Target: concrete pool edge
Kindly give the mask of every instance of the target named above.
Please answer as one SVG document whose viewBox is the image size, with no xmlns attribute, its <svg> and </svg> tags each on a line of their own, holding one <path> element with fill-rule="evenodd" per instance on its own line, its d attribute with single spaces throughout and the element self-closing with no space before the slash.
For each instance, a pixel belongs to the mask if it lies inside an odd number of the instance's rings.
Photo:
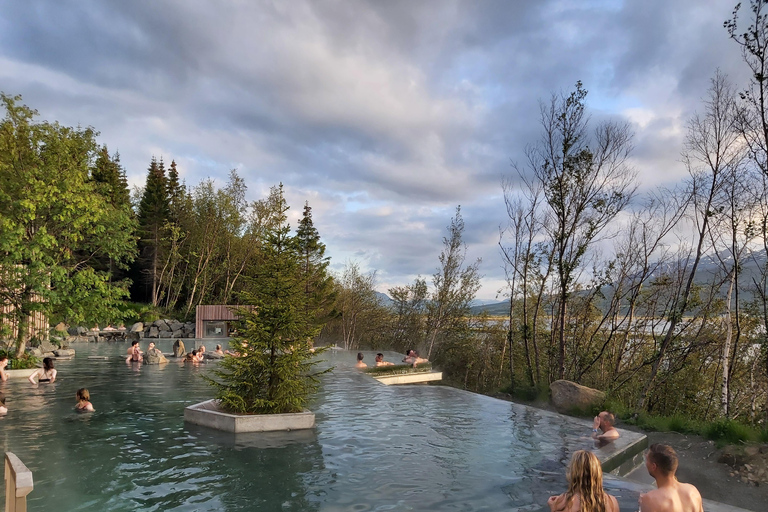
<svg viewBox="0 0 768 512">
<path fill-rule="evenodd" d="M 287 431 L 306 429 L 312 429 L 315 425 L 315 414 L 308 410 L 298 413 L 250 415 L 232 414 L 219 410 L 217 401 L 212 399 L 185 407 L 184 412 L 184 421 L 190 423 L 222 431 L 236 433 Z"/>
</svg>

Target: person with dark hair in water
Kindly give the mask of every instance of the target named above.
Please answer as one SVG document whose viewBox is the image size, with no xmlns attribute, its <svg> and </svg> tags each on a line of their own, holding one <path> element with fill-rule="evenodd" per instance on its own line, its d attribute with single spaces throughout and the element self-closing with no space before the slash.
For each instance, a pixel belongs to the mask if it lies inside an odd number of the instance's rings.
<svg viewBox="0 0 768 512">
<path fill-rule="evenodd" d="M 4 382 L 8 379 L 8 375 L 6 369 L 5 369 L 7 366 L 9 361 L 8 360 L 8 356 L 4 355 L 0 357 L 0 382 Z"/>
<path fill-rule="evenodd" d="M 694 485 L 679 482 L 675 475 L 678 465 L 678 458 L 673 448 L 663 444 L 652 444 L 646 452 L 645 461 L 648 473 L 655 479 L 657 488 L 639 496 L 640 512 L 703 512 L 703 505 L 701 495 Z"/>
<path fill-rule="evenodd" d="M 43 361 L 43 367 L 37 370 L 29 376 L 28 380 L 33 384 L 46 383 L 53 383 L 55 380 L 57 375 L 57 371 L 54 367 L 53 358 L 47 357 Z M 37 377 L 37 383 L 35 380 Z"/>
<path fill-rule="evenodd" d="M 127 355 L 126 362 L 143 362 L 143 353 L 140 348 L 138 339 L 131 342 L 131 346 L 128 350 Z"/>
<path fill-rule="evenodd" d="M 364 356 L 362 352 L 357 353 L 357 362 L 355 366 L 358 368 L 366 368 L 367 364 L 363 362 Z"/>
<path fill-rule="evenodd" d="M 603 473 L 599 459 L 591 452 L 584 450 L 574 452 L 565 475 L 568 482 L 568 490 L 560 495 L 550 497 L 547 503 L 552 512 L 619 512 L 619 506 L 616 498 L 606 493 L 603 488 Z"/>
<path fill-rule="evenodd" d="M 0 394 L 0 415 L 3 415 L 7 413 L 6 400 L 5 396 L 1 391 Z"/>
<path fill-rule="evenodd" d="M 377 353 L 376 357 L 375 358 L 376 366 L 390 366 L 395 364 L 391 362 L 384 361 L 384 357 L 382 353 Z"/>
</svg>

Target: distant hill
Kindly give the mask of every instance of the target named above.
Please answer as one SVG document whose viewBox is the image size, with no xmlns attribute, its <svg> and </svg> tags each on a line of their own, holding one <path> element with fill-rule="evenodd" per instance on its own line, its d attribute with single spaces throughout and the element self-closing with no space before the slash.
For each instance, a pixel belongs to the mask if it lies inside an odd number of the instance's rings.
<svg viewBox="0 0 768 512">
<path fill-rule="evenodd" d="M 377 298 L 380 304 L 380 305 L 389 307 L 393 305 L 393 300 L 384 293 L 380 292 L 375 292 Z"/>
<path fill-rule="evenodd" d="M 504 316 L 508 315 L 509 311 L 509 300 L 503 300 L 505 301 L 483 304 L 475 305 L 470 308 L 471 312 L 476 315 L 485 312 L 492 316 Z"/>
</svg>

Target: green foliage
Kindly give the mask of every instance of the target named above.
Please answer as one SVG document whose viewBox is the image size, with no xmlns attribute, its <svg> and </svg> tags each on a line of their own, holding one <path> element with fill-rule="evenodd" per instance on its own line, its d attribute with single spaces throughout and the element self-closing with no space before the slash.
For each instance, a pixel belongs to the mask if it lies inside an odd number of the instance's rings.
<svg viewBox="0 0 768 512">
<path fill-rule="evenodd" d="M 116 207 L 103 189 L 91 178 L 92 162 L 98 159 L 99 149 L 95 140 L 96 132 L 90 128 L 72 128 L 35 120 L 36 112 L 18 103 L 20 98 L 1 94 L 0 98 L 6 114 L 0 124 L 0 278 L 0 299 L 13 307 L 12 314 L 20 327 L 16 342 L 18 355 L 23 354 L 29 317 L 37 311 L 75 324 L 110 317 L 126 294 L 126 283 L 116 282 L 108 269 L 93 267 L 95 261 L 109 261 L 117 267 L 125 266 L 135 255 L 134 222 L 123 208 Z"/>
<path fill-rule="evenodd" d="M 317 305 L 323 301 L 316 300 L 306 293 L 300 246 L 297 239 L 291 236 L 285 213 L 288 208 L 283 201 L 281 188 L 275 192 L 279 195 L 280 206 L 275 212 L 275 218 L 264 232 L 261 247 L 260 264 L 256 272 L 247 278 L 247 290 L 241 294 L 241 301 L 249 306 L 236 309 L 243 325 L 241 336 L 234 339 L 230 346 L 241 355 L 237 357 L 226 357 L 214 373 L 216 379 L 206 379 L 218 389 L 217 398 L 224 409 L 235 413 L 252 414 L 269 414 L 299 412 L 304 409 L 310 396 L 318 388 L 320 372 L 313 371 L 317 359 L 311 349 L 312 342 L 322 327 L 320 317 L 322 313 Z"/>
<path fill-rule="evenodd" d="M 733 420 L 727 419 L 722 419 L 706 425 L 703 430 L 703 435 L 707 438 L 718 442 L 718 444 L 735 444 L 758 440 L 760 435 L 756 430 Z"/>
<path fill-rule="evenodd" d="M 0 357 L 3 356 L 8 357 L 8 365 L 5 369 L 12 370 L 35 368 L 40 364 L 41 360 L 35 356 L 25 353 L 17 357 L 14 351 L 9 351 L 0 349 Z"/>
<path fill-rule="evenodd" d="M 415 366 L 411 365 L 403 365 L 375 366 L 364 369 L 364 372 L 373 376 L 398 375 L 416 373 L 424 373 L 432 371 L 432 363 L 422 363 Z"/>
</svg>

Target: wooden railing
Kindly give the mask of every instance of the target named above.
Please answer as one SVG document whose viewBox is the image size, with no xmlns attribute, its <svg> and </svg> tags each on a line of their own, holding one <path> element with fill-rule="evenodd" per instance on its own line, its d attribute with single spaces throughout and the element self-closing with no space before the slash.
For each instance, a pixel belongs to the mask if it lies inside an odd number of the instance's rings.
<svg viewBox="0 0 768 512">
<path fill-rule="evenodd" d="M 22 462 L 17 456 L 10 452 L 5 452 L 5 512 L 27 512 L 26 496 L 33 490 L 33 482 L 32 473 Z"/>
</svg>

